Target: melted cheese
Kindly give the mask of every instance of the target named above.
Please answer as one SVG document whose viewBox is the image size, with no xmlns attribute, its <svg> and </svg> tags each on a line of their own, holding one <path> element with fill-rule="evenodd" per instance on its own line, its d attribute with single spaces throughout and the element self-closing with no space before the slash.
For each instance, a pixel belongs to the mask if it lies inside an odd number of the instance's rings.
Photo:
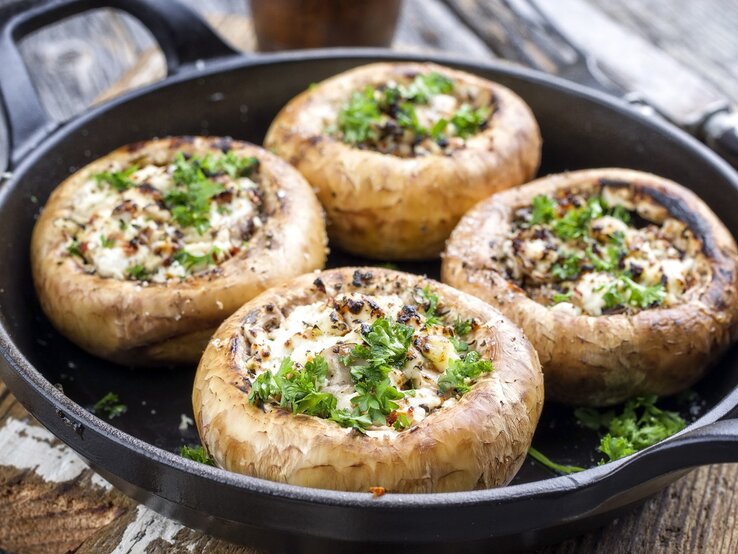
<svg viewBox="0 0 738 554">
<path fill-rule="evenodd" d="M 174 186 L 171 166 L 159 166 L 149 164 L 135 171 L 129 178 L 137 185 L 121 192 L 104 182 L 99 183 L 91 176 L 75 194 L 73 214 L 57 223 L 57 227 L 70 238 L 63 246 L 79 245 L 83 250 L 83 258 L 75 257 L 87 270 L 105 278 L 126 279 L 132 269 L 138 267 L 144 270 L 148 281 L 160 283 L 172 279 L 182 279 L 193 272 L 171 257 L 176 251 L 183 250 L 194 256 L 212 256 L 211 261 L 221 263 L 247 246 L 245 242 L 252 231 L 260 226 L 258 185 L 249 178 L 232 179 L 215 177 L 228 193 L 229 201 L 211 201 L 209 215 L 209 225 L 201 234 L 194 226 L 183 227 L 176 222 L 162 200 Z M 200 271 L 212 268 L 213 264 L 204 263 L 192 269 Z M 114 164 L 108 171 L 119 171 L 125 168 Z"/>
<path fill-rule="evenodd" d="M 338 359 L 358 344 L 363 344 L 361 327 L 383 317 L 396 320 L 405 303 L 398 295 L 368 296 L 358 293 L 339 295 L 328 300 L 295 307 L 284 317 L 279 318 L 279 324 L 272 331 L 249 325 L 244 334 L 250 343 L 250 355 L 242 366 L 254 379 L 266 371 L 277 372 L 283 360 L 289 357 L 298 369 L 321 354 L 330 367 L 326 382 L 321 390 L 332 393 L 337 398 L 337 408 L 352 409 L 351 398 L 357 394 L 347 369 Z M 443 324 L 426 328 L 422 314 L 418 314 L 420 321 L 413 325 L 416 329 L 406 363 L 401 367 L 392 369 L 388 377 L 393 385 L 401 391 L 410 380 L 414 388 L 405 391 L 405 397 L 396 401 L 400 406 L 396 411 L 417 424 L 435 410 L 453 405 L 454 399 L 441 396 L 438 390 L 438 378 L 459 355 L 445 333 Z M 393 437 L 399 433 L 389 426 L 369 428 L 369 435 Z"/>
<path fill-rule="evenodd" d="M 640 286 L 664 289 L 660 306 L 671 306 L 681 302 L 687 291 L 709 280 L 710 269 L 699 240 L 685 223 L 670 216 L 664 207 L 647 198 L 634 198 L 633 191 L 627 188 L 602 187 L 601 195 L 609 206 L 620 206 L 636 213 L 647 221 L 646 225 L 636 227 L 608 214 L 589 221 L 586 238 L 561 239 L 550 225 L 542 223 L 531 224 L 531 208 L 523 208 L 516 214 L 511 232 L 503 241 L 492 246 L 495 251 L 490 258 L 508 278 L 525 289 L 534 300 L 566 313 L 599 316 L 607 309 L 605 294 L 614 290 L 626 295 L 621 276 L 626 275 Z M 580 255 L 579 274 L 571 279 L 561 278 L 562 267 L 572 255 Z M 605 271 L 590 259 L 593 255 L 612 263 L 609 258 L 609 248 L 616 248 L 620 255 L 612 269 Z M 586 204 L 586 196 L 580 194 L 567 197 L 567 202 L 580 206 Z M 628 304 L 623 309 L 632 312 L 643 308 Z M 557 296 L 563 293 L 568 297 L 562 303 Z"/>
</svg>

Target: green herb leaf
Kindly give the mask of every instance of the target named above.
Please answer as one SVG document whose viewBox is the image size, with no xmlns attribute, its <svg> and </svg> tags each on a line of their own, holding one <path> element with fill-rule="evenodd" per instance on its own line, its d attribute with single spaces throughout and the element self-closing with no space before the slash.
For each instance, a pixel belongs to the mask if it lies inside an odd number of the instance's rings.
<svg viewBox="0 0 738 554">
<path fill-rule="evenodd" d="M 630 305 L 636 306 L 642 308 L 647 308 L 659 305 L 663 302 L 666 294 L 663 285 L 659 283 L 650 286 L 642 285 L 637 283 L 624 274 L 621 279 L 628 292 L 628 296 L 627 300 Z"/>
<path fill-rule="evenodd" d="M 456 131 L 456 135 L 462 138 L 466 138 L 477 133 L 490 115 L 491 111 L 489 108 L 485 107 L 474 109 L 468 104 L 463 104 L 456 113 L 452 116 L 451 121 Z"/>
<path fill-rule="evenodd" d="M 414 332 L 412 327 L 384 318 L 379 318 L 373 322 L 367 332 L 362 332 L 362 337 L 369 349 L 354 348 L 355 352 L 360 353 L 357 357 L 368 360 L 372 366 L 388 365 L 395 367 L 403 366 L 407 358 L 407 351 L 411 342 Z"/>
<path fill-rule="evenodd" d="M 627 224 L 630 223 L 631 218 L 631 214 L 628 209 L 621 205 L 616 205 L 608 210 L 608 214 L 622 221 Z"/>
<path fill-rule="evenodd" d="M 686 425 L 685 420 L 675 412 L 660 409 L 655 404 L 658 399 L 655 395 L 631 399 L 624 405 L 622 413 L 617 416 L 612 409 L 602 412 L 589 408 L 580 408 L 575 411 L 575 415 L 584 426 L 596 430 L 604 429 L 608 432 L 602 437 L 598 449 L 607 456 L 608 461 L 616 460 L 648 447 L 665 439 L 683 429 Z"/>
<path fill-rule="evenodd" d="M 562 465 L 552 461 L 552 460 L 533 447 L 529 447 L 528 453 L 532 458 L 552 470 L 559 473 L 566 475 L 578 472 L 584 471 L 585 468 L 569 465 Z"/>
<path fill-rule="evenodd" d="M 429 327 L 440 324 L 441 320 L 437 313 L 439 299 L 438 295 L 431 292 L 429 286 L 426 285 L 424 288 L 419 290 L 419 294 L 425 303 L 424 309 L 426 318 L 425 326 Z"/>
<path fill-rule="evenodd" d="M 75 237 L 68 246 L 67 251 L 70 255 L 79 257 L 84 260 L 84 256 L 82 252 L 80 243 Z"/>
<path fill-rule="evenodd" d="M 206 465 L 215 466 L 215 463 L 213 459 L 201 445 L 193 446 L 185 446 L 180 447 L 179 455 L 183 457 Z"/>
<path fill-rule="evenodd" d="M 339 424 L 340 426 L 353 428 L 361 433 L 365 433 L 366 428 L 372 425 L 372 420 L 367 414 L 357 414 L 345 409 L 336 409 L 331 412 L 329 419 Z"/>
<path fill-rule="evenodd" d="M 444 133 L 448 126 L 449 122 L 446 118 L 441 118 L 433 124 L 430 130 L 430 135 L 436 142 L 444 138 Z"/>
<path fill-rule="evenodd" d="M 182 265 L 186 271 L 190 271 L 194 268 L 212 265 L 217 263 L 217 257 L 221 252 L 218 247 L 213 247 L 209 252 L 203 255 L 195 255 L 190 253 L 183 249 L 181 249 L 174 253 L 172 259 Z"/>
<path fill-rule="evenodd" d="M 381 114 L 378 102 L 375 98 L 375 88 L 367 87 L 361 92 L 355 92 L 348 103 L 338 112 L 337 124 L 342 136 L 342 141 L 352 144 L 362 143 L 370 140 L 376 140 L 377 132 L 375 125 L 380 120 Z"/>
<path fill-rule="evenodd" d="M 470 390 L 470 383 L 483 373 L 487 373 L 493 371 L 493 366 L 491 362 L 487 360 L 482 360 L 478 352 L 470 351 L 464 359 L 456 360 L 452 360 L 444 373 L 438 378 L 438 386 L 441 393 L 449 393 L 464 394 Z"/>
<path fill-rule="evenodd" d="M 94 406 L 92 410 L 96 415 L 105 415 L 110 420 L 120 416 L 127 412 L 127 406 L 121 403 L 118 395 L 114 393 L 109 392 L 98 401 Z"/>
<path fill-rule="evenodd" d="M 569 302 L 571 300 L 573 293 L 571 290 L 564 293 L 560 293 L 558 292 L 553 294 L 552 300 L 554 304 L 565 302 Z"/>
<path fill-rule="evenodd" d="M 233 179 L 250 176 L 249 175 L 258 168 L 260 163 L 258 159 L 254 157 L 238 156 L 233 150 L 219 156 L 208 154 L 202 157 L 194 157 L 189 160 L 190 163 L 199 164 L 206 176 L 215 176 L 224 173 Z"/>
<path fill-rule="evenodd" d="M 402 413 L 398 413 L 395 421 L 393 424 L 394 429 L 399 431 L 400 430 L 408 428 L 410 426 L 410 422 L 406 414 Z"/>
<path fill-rule="evenodd" d="M 573 252 L 568 254 L 558 263 L 554 264 L 551 268 L 551 274 L 556 278 L 562 281 L 571 280 L 580 274 L 580 263 L 585 257 L 579 252 Z"/>
<path fill-rule="evenodd" d="M 453 325 L 454 331 L 455 334 L 460 337 L 463 337 L 470 333 L 472 329 L 474 323 L 472 319 L 466 320 L 462 320 L 458 315 Z"/>
<path fill-rule="evenodd" d="M 556 212 L 556 203 L 553 199 L 546 195 L 541 194 L 533 198 L 531 209 L 531 218 L 530 223 L 534 225 L 542 223 L 547 223 L 554 219 Z"/>
<path fill-rule="evenodd" d="M 417 115 L 414 105 L 408 102 L 405 102 L 399 106 L 396 117 L 398 125 L 404 128 L 412 130 L 417 136 L 424 136 L 429 134 L 427 129 L 420 124 Z"/>
<path fill-rule="evenodd" d="M 93 177 L 99 185 L 105 182 L 119 192 L 123 192 L 137 185 L 129 178 L 138 170 L 138 166 L 133 165 L 121 171 L 107 172 L 103 172 L 93 175 Z"/>
<path fill-rule="evenodd" d="M 213 197 L 223 192 L 224 188 L 220 185 L 209 180 L 205 174 L 201 164 L 204 159 L 194 157 L 187 160 L 181 152 L 175 155 L 173 177 L 176 186 L 167 193 L 164 198 L 164 203 L 170 211 L 175 221 L 182 227 L 195 227 L 201 235 L 210 225 L 209 217 L 211 201 Z"/>
<path fill-rule="evenodd" d="M 455 336 L 450 336 L 449 340 L 455 348 L 456 352 L 461 353 L 467 352 L 470 348 L 469 344 Z"/>
<path fill-rule="evenodd" d="M 126 276 L 132 280 L 139 281 L 146 281 L 150 276 L 150 272 L 141 264 L 135 264 L 127 269 L 125 272 Z"/>
<path fill-rule="evenodd" d="M 115 240 L 110 238 L 103 235 L 100 235 L 100 239 L 101 245 L 104 248 L 113 248 L 115 245 Z"/>
<path fill-rule="evenodd" d="M 431 72 L 426 74 L 418 75 L 407 89 L 403 91 L 403 97 L 416 103 L 421 104 L 427 104 L 434 95 L 441 94 L 448 94 L 454 90 L 454 85 L 453 81 L 437 72 Z"/>
</svg>

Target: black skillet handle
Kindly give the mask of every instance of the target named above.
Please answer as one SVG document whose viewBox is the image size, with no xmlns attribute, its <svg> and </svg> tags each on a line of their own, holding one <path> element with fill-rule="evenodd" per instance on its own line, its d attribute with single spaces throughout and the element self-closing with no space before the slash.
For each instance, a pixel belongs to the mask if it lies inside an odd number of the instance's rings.
<svg viewBox="0 0 738 554">
<path fill-rule="evenodd" d="M 730 108 L 711 114 L 703 124 L 702 128 L 703 140 L 720 155 L 738 170 L 738 112 Z"/>
<path fill-rule="evenodd" d="M 0 33 L 0 91 L 9 128 L 10 162 L 13 168 L 49 132 L 56 126 L 44 109 L 17 47 L 18 42 L 25 36 L 47 25 L 88 10 L 107 7 L 120 9 L 138 19 L 154 36 L 165 56 L 168 76 L 176 73 L 200 60 L 207 60 L 236 55 L 236 51 L 224 43 L 198 14 L 178 0 L 54 0 L 35 5 L 31 8 L 11 16 L 4 24 Z"/>
</svg>

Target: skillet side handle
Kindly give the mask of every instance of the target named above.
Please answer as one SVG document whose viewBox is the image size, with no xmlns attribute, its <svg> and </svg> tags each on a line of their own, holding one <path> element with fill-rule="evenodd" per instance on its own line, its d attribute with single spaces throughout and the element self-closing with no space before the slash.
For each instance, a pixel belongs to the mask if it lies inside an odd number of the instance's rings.
<svg viewBox="0 0 738 554">
<path fill-rule="evenodd" d="M 10 166 L 14 167 L 57 125 L 47 114 L 33 85 L 30 75 L 17 47 L 18 42 L 27 35 L 47 25 L 86 11 L 99 8 L 115 8 L 128 13 L 137 19 L 151 32 L 165 56 L 168 75 L 172 75 L 192 66 L 197 62 L 237 55 L 236 51 L 224 43 L 198 14 L 178 0 L 57 0 L 44 3 L 10 17 L 3 25 L 0 35 L 0 93 L 9 130 Z"/>
<path fill-rule="evenodd" d="M 738 169 L 738 113 L 732 109 L 728 108 L 711 115 L 703 125 L 702 130 L 706 144 L 729 162 L 734 168 Z"/>
</svg>

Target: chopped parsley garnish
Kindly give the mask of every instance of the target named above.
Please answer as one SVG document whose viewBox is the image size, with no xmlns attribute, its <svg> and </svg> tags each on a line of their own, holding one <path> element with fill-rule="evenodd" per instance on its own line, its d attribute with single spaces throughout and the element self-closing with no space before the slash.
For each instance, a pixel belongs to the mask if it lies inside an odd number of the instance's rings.
<svg viewBox="0 0 738 554">
<path fill-rule="evenodd" d="M 659 400 L 656 396 L 646 396 L 630 400 L 624 405 L 622 413 L 616 414 L 614 410 L 602 411 L 590 408 L 580 408 L 575 411 L 575 415 L 581 424 L 596 431 L 607 431 L 601 439 L 598 450 L 607 456 L 607 461 L 613 461 L 629 455 L 653 445 L 684 429 L 686 422 L 678 413 L 661 409 L 654 404 Z"/>
<path fill-rule="evenodd" d="M 553 297 L 552 298 L 553 303 L 556 304 L 563 302 L 567 302 L 572 299 L 573 291 L 568 291 L 564 293 L 554 293 Z"/>
<path fill-rule="evenodd" d="M 193 446 L 185 446 L 180 447 L 179 455 L 183 457 L 206 465 L 215 466 L 215 463 L 213 459 L 201 445 Z"/>
<path fill-rule="evenodd" d="M 85 259 L 82 251 L 81 246 L 76 238 L 71 241 L 67 248 L 67 251 L 70 255 L 79 257 Z"/>
<path fill-rule="evenodd" d="M 342 134 L 342 138 L 344 142 L 352 144 L 362 143 L 377 138 L 377 131 L 373 124 L 379 121 L 381 114 L 378 101 L 374 98 L 375 90 L 371 87 L 367 87 L 362 91 L 353 93 L 350 100 L 338 113 L 337 125 Z"/>
<path fill-rule="evenodd" d="M 426 306 L 424 306 L 426 319 L 425 326 L 428 327 L 439 324 L 441 321 L 437 314 L 437 311 L 439 299 L 437 294 L 431 293 L 429 287 L 426 286 L 418 291 Z"/>
<path fill-rule="evenodd" d="M 151 273 L 141 264 L 135 264 L 127 269 L 125 272 L 126 276 L 133 280 L 140 281 L 144 281 L 148 279 Z"/>
<path fill-rule="evenodd" d="M 637 283 L 625 274 L 618 276 L 618 280 L 608 286 L 603 295 L 605 309 L 612 309 L 619 306 L 632 306 L 644 309 L 660 305 L 663 301 L 666 295 L 663 284 L 659 283 L 650 286 Z"/>
<path fill-rule="evenodd" d="M 187 272 L 195 268 L 212 265 L 217 263 L 217 257 L 220 252 L 220 248 L 214 247 L 208 253 L 201 255 L 195 255 L 190 253 L 183 249 L 178 250 L 171 258 L 181 264 Z"/>
<path fill-rule="evenodd" d="M 439 390 L 443 393 L 447 393 L 464 394 L 470 390 L 470 383 L 483 373 L 487 373 L 493 371 L 493 366 L 491 362 L 487 360 L 482 360 L 478 352 L 474 351 L 470 351 L 463 359 L 456 360 L 452 360 L 444 373 L 439 377 L 438 382 Z"/>
<path fill-rule="evenodd" d="M 120 402 L 119 396 L 115 393 L 109 392 L 94 404 L 92 411 L 97 415 L 105 415 L 110 420 L 120 416 L 127 412 L 127 406 Z"/>
<path fill-rule="evenodd" d="M 321 392 L 327 372 L 327 364 L 323 356 L 317 356 L 312 360 L 307 362 L 302 370 L 297 369 L 289 357 L 283 359 L 279 369 L 274 375 L 269 370 L 259 375 L 252 385 L 249 400 L 252 404 L 257 401 L 266 402 L 272 400 L 278 402 L 280 406 L 295 413 L 301 413 L 326 418 L 330 416 L 336 405 L 336 398 L 330 393 Z"/>
<path fill-rule="evenodd" d="M 456 351 L 460 353 L 467 352 L 470 348 L 468 343 L 463 340 L 464 337 L 471 332 L 473 325 L 473 320 L 463 320 L 458 317 L 457 318 L 453 325 L 454 335 L 448 338 L 453 345 Z"/>
<path fill-rule="evenodd" d="M 585 258 L 580 252 L 572 252 L 563 258 L 560 263 L 554 264 L 551 268 L 551 272 L 554 277 L 560 280 L 564 281 L 572 279 L 579 275 L 580 271 L 580 262 Z"/>
<path fill-rule="evenodd" d="M 317 356 L 300 368 L 288 357 L 282 360 L 278 371 L 263 371 L 252 381 L 248 399 L 251 404 L 275 403 L 293 413 L 311 415 L 331 420 L 344 427 L 349 427 L 361 432 L 372 426 L 390 426 L 399 431 L 412 426 L 412 416 L 398 411 L 400 407 L 397 401 L 415 394 L 415 390 L 400 391 L 390 378 L 390 372 L 405 366 L 415 332 L 415 328 L 382 316 L 370 324 L 361 325 L 361 342 L 336 361 L 347 368 L 356 394 L 350 398 L 351 409 L 337 408 L 337 397 L 323 390 L 329 370 L 328 364 L 323 356 Z M 461 395 L 469 390 L 471 381 L 483 373 L 492 371 L 492 363 L 480 359 L 478 352 L 470 351 L 461 359 L 453 361 L 437 383 L 441 392 Z M 454 327 L 461 336 L 468 334 L 474 325 L 472 320 L 463 321 L 459 319 Z M 423 289 L 429 312 L 435 312 L 439 299 L 427 289 Z"/>
<path fill-rule="evenodd" d="M 486 121 L 492 111 L 488 107 L 473 108 L 468 104 L 463 104 L 457 112 L 452 117 L 450 122 L 455 126 L 457 137 L 466 138 L 478 132 Z"/>
<path fill-rule="evenodd" d="M 231 150 L 226 153 L 218 156 L 209 153 L 200 158 L 196 157 L 190 158 L 189 162 L 199 164 L 206 176 L 215 176 L 224 173 L 233 179 L 247 177 L 255 170 L 259 167 L 259 160 L 254 157 L 246 157 L 240 156 Z"/>
<path fill-rule="evenodd" d="M 533 447 L 531 447 L 527 450 L 529 455 L 538 462 L 552 470 L 562 474 L 567 475 L 585 470 L 586 469 L 578 466 L 558 464 Z"/>
<path fill-rule="evenodd" d="M 436 71 L 416 76 L 413 82 L 406 88 L 400 88 L 401 96 L 406 99 L 421 104 L 425 104 L 429 102 L 433 96 L 440 94 L 448 94 L 454 91 L 454 82 Z"/>
<path fill-rule="evenodd" d="M 626 402 L 620 414 L 616 414 L 614 409 L 577 408 L 573 413 L 581 425 L 592 430 L 606 433 L 601 437 L 598 451 L 608 457 L 598 462 L 601 464 L 620 459 L 660 442 L 685 428 L 687 423 L 678 413 L 661 409 L 655 405 L 658 399 L 655 395 L 632 399 Z M 527 453 L 538 462 L 558 473 L 568 474 L 585 470 L 578 466 L 561 465 L 551 460 L 536 449 L 531 447 Z"/>
<path fill-rule="evenodd" d="M 123 192 L 137 185 L 130 177 L 139 169 L 138 166 L 133 165 L 121 171 L 103 172 L 93 175 L 93 177 L 99 185 L 106 183 L 119 192 Z"/>
<path fill-rule="evenodd" d="M 412 130 L 418 136 L 424 136 L 429 134 L 426 128 L 421 125 L 416 112 L 415 107 L 412 103 L 406 102 L 401 104 L 397 110 L 397 122 L 401 127 Z"/>
<path fill-rule="evenodd" d="M 350 144 L 364 144 L 379 140 L 392 127 L 382 126 L 383 116 L 394 119 L 399 127 L 411 130 L 417 139 L 428 137 L 440 144 L 446 140 L 445 134 L 452 123 L 455 135 L 464 139 L 480 130 L 492 112 L 488 107 L 473 108 L 468 104 L 464 104 L 449 119 L 441 118 L 432 123 L 429 128 L 420 123 L 416 110 L 416 106 L 428 104 L 437 94 L 451 94 L 455 88 L 452 80 L 436 72 L 417 75 L 409 85 L 394 85 L 377 88 L 369 86 L 352 94 L 349 101 L 339 110 L 335 128 L 329 132 L 339 131 L 343 141 Z"/>
<path fill-rule="evenodd" d="M 538 195 L 533 198 L 531 213 L 531 224 L 549 223 L 555 216 L 555 212 L 556 204 L 553 199 L 546 195 Z"/>
<path fill-rule="evenodd" d="M 631 217 L 630 211 L 622 205 L 611 206 L 600 196 L 593 196 L 573 207 L 567 203 L 563 208 L 549 195 L 538 195 L 531 201 L 530 216 L 523 226 L 546 225 L 558 239 L 570 244 L 557 251 L 558 260 L 550 266 L 550 274 L 556 281 L 569 281 L 575 279 L 585 272 L 592 270 L 609 274 L 613 277 L 612 282 L 594 289 L 602 295 L 604 311 L 630 307 L 644 309 L 660 305 L 667 296 L 662 283 L 650 285 L 637 282 L 640 273 L 633 272 L 626 262 L 628 251 L 625 245 L 625 233 L 620 230 L 611 231 L 604 240 L 597 238 L 590 233 L 590 222 L 607 215 L 628 224 Z M 553 292 L 551 299 L 554 304 L 568 300 L 572 295 L 572 291 Z M 577 249 L 572 251 L 572 244 Z"/>
<path fill-rule="evenodd" d="M 210 225 L 209 217 L 212 198 L 224 191 L 223 186 L 208 179 L 200 162 L 202 160 L 194 157 L 187 160 L 181 152 L 175 156 L 173 178 L 176 186 L 165 194 L 164 201 L 166 206 L 170 210 L 175 221 L 182 227 L 195 227 L 201 235 Z"/>
<path fill-rule="evenodd" d="M 115 240 L 105 236 L 106 235 L 101 235 L 100 238 L 100 242 L 102 247 L 105 248 L 113 248 L 115 245 Z"/>
</svg>

